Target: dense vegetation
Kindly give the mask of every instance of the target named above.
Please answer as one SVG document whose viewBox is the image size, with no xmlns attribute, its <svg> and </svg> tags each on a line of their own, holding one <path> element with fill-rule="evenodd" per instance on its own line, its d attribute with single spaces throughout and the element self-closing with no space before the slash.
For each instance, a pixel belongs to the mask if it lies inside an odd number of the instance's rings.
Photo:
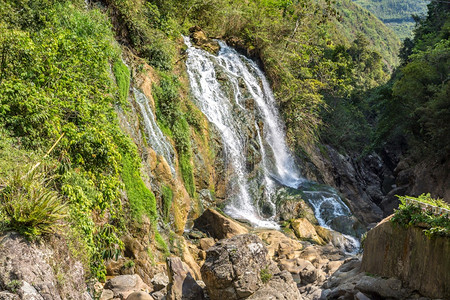
<svg viewBox="0 0 450 300">
<path fill-rule="evenodd" d="M 450 206 L 441 200 L 431 198 L 429 194 L 424 194 L 416 198 L 414 197 L 399 197 L 401 203 L 395 213 L 391 220 L 393 222 L 405 226 L 417 226 L 421 227 L 426 235 L 431 237 L 434 236 L 441 236 L 450 237 L 450 217 L 448 211 L 450 211 Z M 438 214 L 431 209 L 423 208 L 419 204 L 406 202 L 410 199 L 426 204 L 428 204 L 445 209 L 448 212 L 444 213 Z"/>
<path fill-rule="evenodd" d="M 387 25 L 392 28 L 401 39 L 410 38 L 415 24 L 413 19 L 413 15 L 418 16 L 422 16 L 426 14 L 427 8 L 427 4 L 431 1 L 425 0 L 354 0 L 353 1 L 371 12 L 375 15 Z"/>
<path fill-rule="evenodd" d="M 139 182 L 140 159 L 131 140 L 122 133 L 119 127 L 114 107 L 118 105 L 124 106 L 129 84 L 129 70 L 119 63 L 121 50 L 115 42 L 108 19 L 98 10 L 85 10 L 83 1 L 53 1 L 49 0 L 33 1 L 0 1 L 0 111 L 2 172 L 1 207 L 2 224 L 31 236 L 38 236 L 51 231 L 63 222 L 72 229 L 67 232 L 67 239 L 77 244 L 77 252 L 90 262 L 92 274 L 100 278 L 105 275 L 103 261 L 119 254 L 122 244 L 119 238 L 127 223 L 138 222 L 143 214 L 147 214 L 153 221 L 156 217 L 155 202 L 152 192 Z M 122 177 L 128 194 L 131 214 L 135 219 L 125 219 L 121 192 L 123 188 Z M 44 170 L 36 176 L 27 175 L 29 167 L 41 160 Z M 44 153 L 59 138 L 58 142 L 48 158 Z M 117 83 L 111 77 L 110 69 L 116 73 Z M 51 177 L 54 183 L 44 185 Z M 12 176 L 14 169 L 18 170 L 18 175 Z M 67 208 L 67 218 L 61 208 Z"/>
<path fill-rule="evenodd" d="M 389 83 L 374 93 L 379 110 L 379 120 L 377 128 L 376 142 L 380 142 L 395 138 L 404 137 L 409 144 L 410 155 L 417 160 L 421 160 L 427 157 L 433 157 L 436 161 L 448 159 L 450 151 L 450 101 L 450 83 L 448 76 L 450 69 L 450 4 L 439 1 L 432 1 L 428 6 L 429 10 L 427 16 L 417 20 L 414 38 L 405 40 L 401 53 L 402 64 L 395 73 Z"/>
</svg>

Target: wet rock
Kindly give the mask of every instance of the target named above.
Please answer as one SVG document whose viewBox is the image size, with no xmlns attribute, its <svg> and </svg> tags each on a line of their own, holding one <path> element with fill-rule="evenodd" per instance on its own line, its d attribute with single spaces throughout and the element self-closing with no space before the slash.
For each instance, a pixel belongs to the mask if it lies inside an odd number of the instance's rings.
<svg viewBox="0 0 450 300">
<path fill-rule="evenodd" d="M 229 218 L 222 215 L 216 211 L 211 209 L 205 210 L 201 216 L 194 221 L 194 228 L 202 231 L 208 233 L 212 237 L 218 239 L 230 238 L 233 236 L 240 234 L 247 233 L 248 231 L 245 227 L 241 225 Z"/>
<path fill-rule="evenodd" d="M 143 290 L 149 290 L 149 288 L 142 280 L 139 275 L 121 275 L 113 278 L 109 280 L 105 283 L 105 289 L 108 289 L 114 292 L 114 297 L 119 297 L 125 300 L 131 293 Z"/>
<path fill-rule="evenodd" d="M 309 205 L 302 199 L 302 196 L 299 190 L 294 189 L 286 187 L 284 187 L 277 190 L 277 192 L 275 196 L 277 208 L 277 213 L 280 220 L 288 221 L 294 219 L 301 218 L 305 218 L 313 224 L 318 224 L 313 211 Z"/>
<path fill-rule="evenodd" d="M 298 299 L 299 295 L 294 283 L 291 275 L 287 272 L 281 272 L 278 268 L 267 256 L 268 252 L 262 241 L 256 235 L 245 234 L 236 236 L 230 239 L 222 240 L 217 243 L 207 251 L 207 258 L 201 269 L 203 279 L 207 287 L 208 294 L 212 300 L 225 299 L 270 299 L 270 295 L 278 295 L 276 299 Z"/>
<path fill-rule="evenodd" d="M 167 288 L 167 300 L 200 300 L 205 299 L 204 293 L 202 287 L 200 287 L 194 278 L 192 270 L 184 263 L 177 257 L 171 257 L 167 259 L 167 265 L 169 276 L 169 280 L 170 282 Z"/>
<path fill-rule="evenodd" d="M 353 216 L 339 216 L 335 218 L 330 222 L 330 227 L 337 231 L 342 233 L 345 234 L 357 237 L 361 236 L 365 231 L 366 233 L 366 228 Z"/>
</svg>

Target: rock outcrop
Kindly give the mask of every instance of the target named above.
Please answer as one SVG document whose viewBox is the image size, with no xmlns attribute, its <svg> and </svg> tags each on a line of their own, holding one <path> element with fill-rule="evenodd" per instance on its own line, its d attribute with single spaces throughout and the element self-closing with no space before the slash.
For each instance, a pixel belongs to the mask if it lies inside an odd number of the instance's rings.
<svg viewBox="0 0 450 300">
<path fill-rule="evenodd" d="M 190 37 L 191 37 L 192 41 L 196 46 L 209 52 L 216 55 L 220 48 L 218 42 L 211 39 L 207 37 L 206 33 L 199 27 L 198 26 L 194 26 L 189 29 L 191 33 Z"/>
<path fill-rule="evenodd" d="M 33 299 L 37 300 L 52 299 L 58 300 L 65 299 L 75 299 L 88 300 L 92 298 L 87 292 L 87 287 L 85 283 L 85 277 L 83 265 L 72 258 L 64 240 L 55 237 L 45 243 L 40 244 L 27 241 L 22 237 L 14 233 L 9 233 L 0 237 L 0 299 Z"/>
<path fill-rule="evenodd" d="M 411 226 L 406 229 L 389 221 L 390 218 L 387 218 L 374 228 L 368 232 L 364 248 L 364 254 L 362 262 L 362 270 L 372 274 L 387 277 L 394 277 L 398 278 L 408 287 L 417 291 L 426 296 L 433 298 L 450 298 L 450 255 L 450 238 L 444 237 L 435 237 L 429 238 L 423 233 L 421 228 Z"/>
<path fill-rule="evenodd" d="M 117 298 L 123 299 L 127 299 L 129 295 L 136 292 L 145 291 L 146 293 L 150 292 L 150 289 L 143 281 L 138 275 L 134 274 L 135 275 L 123 275 L 115 277 L 111 279 L 106 282 L 104 288 L 104 292 L 108 290 L 112 291 L 113 296 Z"/>
<path fill-rule="evenodd" d="M 236 235 L 247 233 L 248 231 L 246 228 L 235 221 L 229 218 L 222 215 L 216 211 L 211 209 L 206 209 L 201 216 L 194 221 L 194 228 L 195 228 L 210 235 L 212 237 L 218 239 L 230 238 Z"/>
<path fill-rule="evenodd" d="M 299 293 L 290 273 L 286 271 L 280 271 L 276 264 L 268 257 L 268 251 L 261 240 L 255 235 L 247 234 L 236 236 L 232 238 L 220 241 L 212 247 L 208 249 L 206 260 L 201 269 L 203 279 L 206 285 L 209 296 L 212 300 L 227 299 L 300 299 Z"/>
</svg>

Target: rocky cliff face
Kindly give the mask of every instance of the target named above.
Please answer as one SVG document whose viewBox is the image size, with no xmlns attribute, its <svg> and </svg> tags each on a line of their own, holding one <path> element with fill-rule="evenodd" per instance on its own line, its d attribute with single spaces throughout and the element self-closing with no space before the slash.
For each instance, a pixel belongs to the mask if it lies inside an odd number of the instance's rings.
<svg viewBox="0 0 450 300">
<path fill-rule="evenodd" d="M 390 222 L 388 217 L 368 233 L 364 248 L 364 254 L 361 267 L 363 271 L 385 277 L 396 277 L 402 280 L 405 285 L 410 288 L 418 291 L 422 294 L 432 298 L 437 298 L 448 299 L 450 296 L 450 255 L 450 239 L 445 237 L 434 237 L 430 238 L 424 235 L 421 228 L 414 227 L 404 228 Z"/>
<path fill-rule="evenodd" d="M 88 294 L 85 280 L 85 274 L 82 263 L 73 259 L 66 245 L 67 241 L 57 238 L 52 238 L 40 244 L 32 243 L 15 233 L 11 233 L 0 236 L 0 299 L 9 299 L 13 300 L 22 299 L 32 299 L 36 300 L 53 299 L 57 300 L 66 299 L 73 299 L 88 300 L 93 298 Z"/>
</svg>

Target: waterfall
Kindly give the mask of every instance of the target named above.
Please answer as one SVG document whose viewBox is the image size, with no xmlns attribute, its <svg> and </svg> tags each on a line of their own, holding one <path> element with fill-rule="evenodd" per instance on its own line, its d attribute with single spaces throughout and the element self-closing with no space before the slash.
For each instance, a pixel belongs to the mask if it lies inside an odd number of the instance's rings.
<svg viewBox="0 0 450 300">
<path fill-rule="evenodd" d="M 166 161 L 170 168 L 173 176 L 175 176 L 176 172 L 174 161 L 174 150 L 171 144 L 168 140 L 164 135 L 158 125 L 154 114 L 149 104 L 149 101 L 145 95 L 137 89 L 135 88 L 133 89 L 136 101 L 140 109 L 142 115 L 146 133 L 149 145 L 157 154 L 162 156 Z"/>
<path fill-rule="evenodd" d="M 302 177 L 293 157 L 288 148 L 285 139 L 284 126 L 277 109 L 275 99 L 267 79 L 256 63 L 219 41 L 220 50 L 217 56 L 200 49 L 193 47 L 188 37 L 183 37 L 188 48 L 186 65 L 193 99 L 196 104 L 218 131 L 222 139 L 227 166 L 231 171 L 228 180 L 228 204 L 225 209 L 226 213 L 237 219 L 244 219 L 258 227 L 278 227 L 275 221 L 276 207 L 273 197 L 277 186 L 284 186 L 296 189 L 304 189 L 304 195 L 314 209 L 320 225 L 330 228 L 329 223 L 335 216 L 350 216 L 350 211 L 333 189 L 327 188 L 320 190 L 319 186 L 308 182 Z"/>
</svg>

